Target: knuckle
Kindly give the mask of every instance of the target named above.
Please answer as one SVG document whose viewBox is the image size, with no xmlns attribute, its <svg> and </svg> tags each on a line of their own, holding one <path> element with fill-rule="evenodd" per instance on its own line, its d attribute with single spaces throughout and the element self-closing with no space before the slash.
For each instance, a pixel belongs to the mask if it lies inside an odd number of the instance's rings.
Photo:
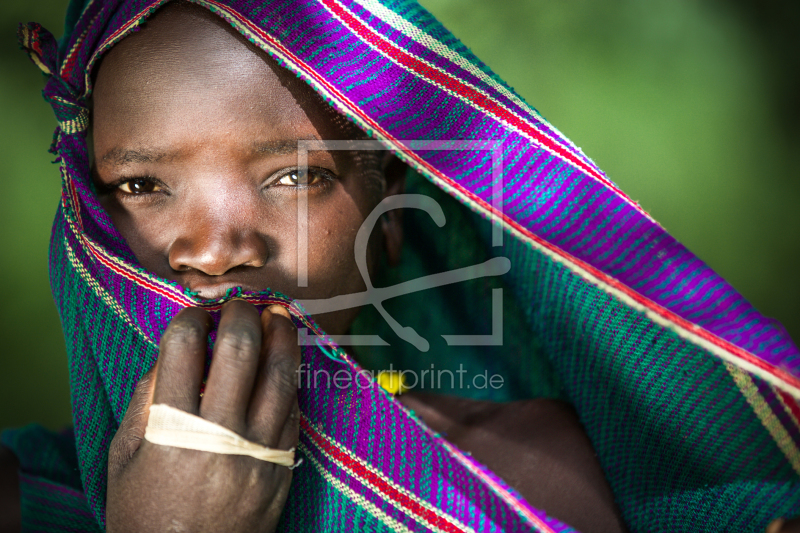
<svg viewBox="0 0 800 533">
<path fill-rule="evenodd" d="M 275 333 L 286 334 L 294 336 L 296 329 L 293 323 L 290 319 L 286 317 L 281 315 L 273 314 L 272 318 L 269 323 L 270 329 Z"/>
<path fill-rule="evenodd" d="M 271 380 L 278 385 L 281 394 L 290 399 L 296 397 L 298 380 L 297 369 L 297 364 L 291 356 L 285 354 L 281 355 L 275 354 L 268 360 L 267 370 Z"/>
<path fill-rule="evenodd" d="M 217 340 L 217 349 L 225 353 L 226 357 L 235 361 L 250 361 L 259 350 L 260 346 L 260 339 L 257 331 L 247 325 L 238 324 L 232 326 L 219 336 Z"/>
<path fill-rule="evenodd" d="M 153 385 L 154 377 L 154 372 L 151 370 L 144 374 L 137 384 L 135 390 L 134 394 L 138 393 L 142 394 L 147 390 Z"/>
<path fill-rule="evenodd" d="M 139 447 L 142 441 L 141 437 L 133 433 L 126 428 L 120 428 L 112 439 L 109 449 L 108 464 L 110 474 L 117 474 L 127 465 L 135 452 Z"/>
<path fill-rule="evenodd" d="M 298 365 L 290 354 L 286 353 L 272 353 L 268 360 L 268 371 L 271 375 L 280 376 L 297 380 L 297 372 L 296 372 Z"/>
<path fill-rule="evenodd" d="M 189 343 L 197 342 L 205 336 L 205 329 L 203 324 L 197 320 L 189 317 L 179 317 L 172 322 L 162 338 L 162 349 L 171 349 L 184 346 Z"/>
</svg>

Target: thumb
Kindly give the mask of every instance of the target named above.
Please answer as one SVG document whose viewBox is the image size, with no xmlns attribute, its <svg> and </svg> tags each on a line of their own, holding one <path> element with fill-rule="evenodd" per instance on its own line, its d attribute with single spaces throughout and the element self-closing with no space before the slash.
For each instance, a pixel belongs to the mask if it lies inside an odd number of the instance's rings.
<svg viewBox="0 0 800 533">
<path fill-rule="evenodd" d="M 144 437 L 149 415 L 149 409 L 152 404 L 157 365 L 157 364 L 141 378 L 135 390 L 119 428 L 110 445 L 108 464 L 109 476 L 116 474 L 129 462 L 139 447 Z"/>
</svg>

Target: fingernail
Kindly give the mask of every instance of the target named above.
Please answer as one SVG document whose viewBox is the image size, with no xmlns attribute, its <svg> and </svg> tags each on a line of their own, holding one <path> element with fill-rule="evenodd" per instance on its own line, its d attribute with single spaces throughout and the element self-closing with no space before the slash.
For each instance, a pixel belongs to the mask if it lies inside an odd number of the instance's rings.
<svg viewBox="0 0 800 533">
<path fill-rule="evenodd" d="M 781 518 L 773 521 L 767 528 L 765 533 L 780 533 L 785 523 L 785 520 Z"/>
<path fill-rule="evenodd" d="M 291 314 L 287 311 L 285 307 L 277 304 L 273 304 L 266 309 L 274 314 L 278 314 L 283 316 L 291 320 Z"/>
</svg>

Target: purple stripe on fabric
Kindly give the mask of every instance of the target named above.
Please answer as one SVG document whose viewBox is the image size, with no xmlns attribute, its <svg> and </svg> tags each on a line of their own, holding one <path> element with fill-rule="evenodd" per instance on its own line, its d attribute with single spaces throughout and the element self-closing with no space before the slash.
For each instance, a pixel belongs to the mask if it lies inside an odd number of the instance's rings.
<svg viewBox="0 0 800 533">
<path fill-rule="evenodd" d="M 670 268 L 657 275 L 650 284 L 640 287 L 640 292 L 654 301 L 671 309 L 681 316 L 702 324 L 711 331 L 731 340 L 735 340 L 742 347 L 756 353 L 768 361 L 777 364 L 786 357 L 795 355 L 799 352 L 788 339 L 765 335 L 769 339 L 762 342 L 762 330 L 773 330 L 771 323 L 761 316 L 749 328 L 740 323 L 733 327 L 740 332 L 734 337 L 722 331 L 723 326 L 730 330 L 730 324 L 722 324 L 726 320 L 714 319 L 711 315 L 716 315 L 718 303 L 713 301 L 713 295 L 687 294 L 683 301 L 693 304 L 696 310 L 689 315 L 677 309 L 674 297 L 664 298 L 652 286 L 667 288 L 669 293 L 676 293 L 676 281 Z M 541 237 L 558 243 L 558 234 L 565 232 L 571 233 L 580 229 L 575 227 L 575 221 L 564 220 L 558 227 L 544 230 L 542 226 L 531 221 L 519 220 L 530 230 Z M 339 86 L 352 100 L 358 101 L 380 91 L 383 83 L 379 77 L 372 83 L 355 87 Z M 364 57 L 386 63 L 385 59 L 362 42 L 350 39 L 349 43 L 352 47 L 351 55 Z M 408 127 L 400 129 L 399 133 L 403 133 L 402 129 L 414 129 L 422 137 L 431 127 L 424 124 L 435 123 L 435 116 L 422 119 L 412 119 L 408 117 Z M 582 256 L 580 249 L 575 249 L 565 246 L 565 250 L 594 266 L 608 272 L 609 263 L 600 260 L 597 255 Z M 458 100 L 452 96 L 438 91 L 431 102 L 439 108 L 450 108 L 457 104 Z M 437 59 L 441 67 L 476 84 L 483 83 L 453 64 L 446 65 L 447 60 Z M 662 247 L 656 246 L 642 251 L 642 260 L 645 264 L 656 265 L 659 254 L 666 250 Z M 604 186 L 584 177 L 595 191 L 582 192 L 601 199 L 606 202 Z M 611 270 L 619 280 L 631 286 L 632 278 L 641 275 L 633 269 L 626 272 L 615 272 Z M 331 20 L 329 24 L 339 30 L 330 34 L 332 39 L 348 34 L 348 30 L 336 21 Z M 617 213 L 615 218 L 621 218 L 626 215 L 625 211 L 634 210 L 629 206 L 620 206 L 611 201 L 612 211 Z M 560 188 L 556 193 L 559 202 L 566 206 L 570 205 L 570 193 Z M 411 53 L 423 56 L 423 48 L 407 39 L 403 41 Z M 446 175 L 459 175 L 459 170 L 453 163 L 439 169 Z M 615 242 L 619 237 L 619 232 L 610 231 L 603 238 L 608 242 Z M 654 225 L 639 214 L 634 217 L 641 219 L 642 229 Z M 329 80 L 337 85 L 337 74 L 328 68 Z M 485 190 L 480 196 L 488 201 L 490 192 Z M 284 6 L 276 5 L 272 10 L 276 12 Z M 321 9 L 317 14 L 319 18 L 325 18 Z M 692 256 L 687 255 L 685 261 L 693 262 Z M 707 302 L 702 303 L 703 296 L 710 297 Z M 392 65 L 390 69 L 400 71 L 399 67 Z M 285 42 L 291 43 L 292 39 L 287 35 Z M 265 7 L 263 14 L 269 13 L 270 9 Z M 393 73 L 385 78 L 393 78 L 397 73 Z M 481 115 L 482 112 L 473 111 L 473 115 Z M 347 4 L 350 8 L 356 9 L 351 2 Z M 373 19 L 372 24 L 383 24 Z M 505 97 L 491 93 L 501 99 Z M 284 28 L 286 34 L 292 31 Z M 525 184 L 521 189 L 529 189 Z M 121 16 L 119 11 L 115 17 Z M 115 27 L 113 22 L 109 28 Z M 738 295 L 734 299 L 742 299 Z M 379 70 L 376 65 L 373 70 Z"/>
<path fill-rule="evenodd" d="M 497 80 L 493 73 L 456 39 L 451 39 L 459 44 L 456 49 L 459 54 L 470 59 L 472 64 L 480 68 L 484 75 L 506 90 L 505 94 L 495 86 L 480 78 L 461 65 L 443 56 L 417 41 L 402 34 L 355 2 L 343 0 L 343 5 L 364 23 L 405 51 L 483 92 L 490 98 L 500 103 L 512 112 L 522 117 L 558 143 L 570 150 L 588 165 L 599 171 L 595 163 L 547 124 L 542 122 L 530 109 L 534 109 L 526 103 L 520 105 L 524 100 L 516 94 L 516 101 L 508 96 L 513 90 L 502 82 Z M 438 23 L 416 4 L 409 4 L 406 9 L 415 9 L 421 14 L 427 15 L 430 24 Z M 417 27 L 417 31 L 426 32 L 426 27 Z M 416 17 L 419 23 L 421 17 Z"/>
<path fill-rule="evenodd" d="M 364 115 L 378 121 L 389 133 L 400 139 L 457 138 L 481 135 L 507 142 L 504 157 L 509 162 L 503 210 L 529 231 L 621 281 L 657 303 L 772 362 L 797 361 L 797 349 L 720 278 L 621 197 L 508 128 L 482 110 L 475 109 L 426 80 L 417 79 L 363 42 L 313 1 L 231 3 L 242 9 L 259 10 L 259 21 L 268 21 L 283 43 L 353 102 L 362 103 Z M 387 475 L 412 489 L 433 467 L 440 480 L 430 492 L 432 504 L 441 504 L 468 523 L 523 524 L 520 514 L 375 388 L 360 390 L 301 391 L 301 404 L 308 418 L 324 427 L 336 427 L 335 439 Z M 83 316 L 69 329 L 87 337 L 78 339 L 87 352 L 70 351 L 75 421 L 82 476 L 94 512 L 102 519 L 104 509 L 106 452 L 134 384 L 155 358 L 155 348 L 138 340 L 135 351 L 123 346 L 110 349 L 101 341 L 114 336 L 104 328 L 118 319 L 93 321 Z M 82 266 L 152 341 L 157 343 L 168 322 L 182 306 L 128 281 L 97 261 L 62 222 L 64 235 Z M 90 190 L 87 153 L 82 135 L 62 136 L 65 164 L 85 170 L 75 185 L 80 198 L 77 207 L 68 202 L 61 216 L 72 217 L 71 208 L 78 207 L 87 236 L 135 269 L 133 255 Z M 126 3 L 111 1 L 92 7 L 72 38 L 85 40 L 74 59 L 69 81 L 83 92 L 83 74 L 91 52 L 137 13 L 157 2 L 140 0 Z M 492 193 L 491 164 L 472 153 L 424 152 L 424 161 L 488 203 Z M 419 44 L 393 33 L 393 38 L 413 54 L 428 58 L 445 70 L 481 86 L 509 106 L 517 105 L 461 68 L 422 49 Z M 344 368 L 307 348 L 305 359 L 330 372 Z M 402 439 L 374 437 L 383 418 L 393 420 Z M 317 46 L 305 51 L 304 31 L 311 24 L 324 28 Z M 78 281 L 76 286 L 85 290 L 70 303 L 89 307 L 93 289 Z M 354 83 L 352 64 L 364 66 L 358 78 L 374 76 L 368 83 Z M 324 44 L 339 48 L 337 59 L 319 52 Z M 582 215 L 575 206 L 590 201 Z M 575 324 L 577 342 L 581 342 L 580 324 Z M 540 130 L 556 137 L 548 127 L 539 124 Z M 398 110 L 398 101 L 410 103 Z M 121 363 L 134 358 L 129 368 Z M 413 91 L 413 102 L 404 91 Z"/>
<path fill-rule="evenodd" d="M 660 275 L 656 281 L 658 284 L 662 284 L 666 281 L 669 282 L 670 278 L 670 272 Z M 752 350 L 753 348 L 753 337 L 751 336 L 748 338 L 744 339 L 744 346 Z M 599 264 L 599 265 L 592 261 L 592 257 L 580 258 L 588 261 L 589 263 L 602 268 L 605 265 Z M 647 255 L 650 255 L 646 259 L 652 259 L 652 256 L 656 255 L 661 250 L 649 250 Z M 709 328 L 713 331 L 717 324 L 713 321 L 709 321 Z M 645 289 L 643 293 L 652 297 L 657 301 L 659 299 Z M 543 232 L 537 233 L 547 238 L 548 237 L 548 233 Z M 626 282 L 624 273 L 619 275 L 617 276 Z M 764 321 L 763 320 L 761 325 L 769 327 L 769 324 Z M 535 233 L 538 228 L 529 226 Z M 643 224 L 648 224 L 650 223 L 644 220 Z M 785 349 L 791 349 L 791 347 L 787 345 Z M 485 193 L 482 195 L 486 198 L 488 195 Z M 607 238 L 614 237 L 611 235 L 607 235 Z M 700 319 L 701 323 L 703 321 L 701 317 Z M 446 169 L 444 173 L 448 173 Z"/>
<path fill-rule="evenodd" d="M 333 389 L 321 391 L 333 393 L 338 409 L 330 409 L 328 403 L 320 398 L 320 389 L 305 391 L 301 382 L 300 396 L 301 408 L 312 423 L 318 423 L 323 427 L 334 422 L 331 414 L 336 413 L 336 421 L 349 420 L 354 422 L 376 418 L 380 420 L 392 420 L 392 434 L 399 435 L 397 439 L 375 439 L 371 432 L 376 428 L 370 424 L 359 424 L 349 431 L 345 428 L 339 429 L 346 434 L 351 434 L 352 452 L 371 464 L 389 478 L 401 483 L 405 480 L 417 480 L 434 472 L 450 480 L 456 486 L 463 487 L 465 482 L 473 486 L 473 491 L 469 497 L 447 507 L 449 513 L 462 522 L 472 524 L 489 510 L 500 515 L 486 516 L 497 530 L 517 523 L 516 528 L 523 527 L 518 514 L 506 511 L 506 507 L 492 491 L 488 491 L 460 462 L 447 453 L 424 457 L 420 452 L 422 446 L 434 451 L 439 445 L 435 439 L 404 413 L 398 404 L 392 401 L 372 382 L 368 388 L 349 387 L 341 390 Z M 351 368 L 306 352 L 305 361 L 319 370 L 323 370 L 331 376 L 340 371 L 352 376 Z M 348 480 L 348 485 L 362 495 L 366 495 L 356 480 Z M 315 395 L 313 402 L 305 400 L 309 395 Z M 315 449 L 315 444 L 307 442 L 308 449 Z M 344 414 L 349 410 L 356 411 L 351 415 Z M 481 502 L 481 507 L 476 506 L 474 502 Z M 397 457 L 404 457 L 404 461 L 398 461 Z M 380 503 L 381 499 L 374 499 L 374 503 Z M 414 493 L 413 487 L 405 486 Z M 389 514 L 396 518 L 402 515 Z"/>
<path fill-rule="evenodd" d="M 64 495 L 65 496 L 83 499 L 84 495 L 82 491 L 79 491 L 61 484 L 51 482 L 36 476 L 32 476 L 20 471 L 19 476 L 19 483 L 35 487 L 36 487 L 47 492 L 52 492 Z"/>
</svg>

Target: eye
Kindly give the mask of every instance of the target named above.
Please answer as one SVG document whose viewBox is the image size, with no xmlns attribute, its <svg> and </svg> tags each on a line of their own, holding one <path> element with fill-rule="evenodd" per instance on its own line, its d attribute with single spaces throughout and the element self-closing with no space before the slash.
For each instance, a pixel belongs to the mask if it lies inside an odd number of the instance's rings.
<svg viewBox="0 0 800 533">
<path fill-rule="evenodd" d="M 316 185 L 323 180 L 331 178 L 323 170 L 314 168 L 308 168 L 307 182 L 303 183 L 301 179 L 301 171 L 298 169 L 294 169 L 288 172 L 278 179 L 275 183 L 282 186 L 304 187 Z"/>
<path fill-rule="evenodd" d="M 152 193 L 161 191 L 162 189 L 155 180 L 146 178 L 135 178 L 124 181 L 118 185 L 118 189 L 123 193 L 135 195 Z"/>
</svg>

